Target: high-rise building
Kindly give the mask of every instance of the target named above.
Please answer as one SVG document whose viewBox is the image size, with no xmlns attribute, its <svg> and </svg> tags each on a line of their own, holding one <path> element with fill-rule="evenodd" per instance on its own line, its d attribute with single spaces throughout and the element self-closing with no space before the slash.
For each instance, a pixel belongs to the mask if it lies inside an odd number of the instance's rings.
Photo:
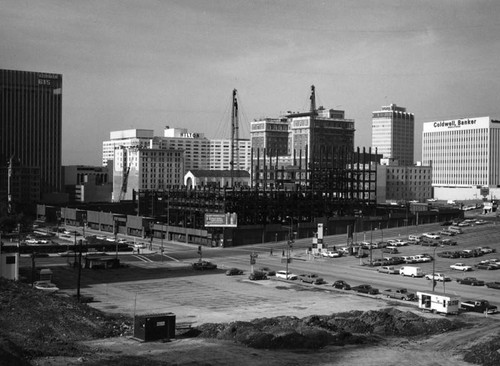
<svg viewBox="0 0 500 366">
<path fill-rule="evenodd" d="M 406 112 L 406 108 L 398 107 L 395 103 L 388 106 L 382 106 L 381 111 L 374 111 L 372 117 L 372 148 L 376 148 L 378 154 L 382 154 L 383 158 L 391 159 L 392 161 L 396 161 L 402 166 L 410 166 L 414 164 L 414 114 Z"/>
<path fill-rule="evenodd" d="M 341 110 L 327 109 L 320 107 L 313 112 L 291 113 L 282 118 L 276 119 L 267 118 L 251 122 L 251 140 L 255 159 L 257 155 L 257 149 L 260 156 L 278 157 L 279 165 L 293 164 L 294 156 L 305 160 L 306 155 L 310 163 L 313 159 L 320 160 L 322 152 L 329 151 L 333 147 L 337 149 L 345 149 L 350 152 L 354 152 L 354 120 L 345 118 L 345 112 Z"/>
<path fill-rule="evenodd" d="M 50 73 L 9 70 L 0 70 L 0 166 L 5 168 L 1 170 L 5 176 L 7 163 L 12 160 L 12 166 L 21 169 L 38 169 L 40 175 L 39 180 L 35 179 L 29 174 L 31 182 L 37 182 L 41 198 L 47 194 L 61 191 L 61 154 L 62 132 L 62 75 Z M 0 181 L 5 182 L 5 177 Z M 15 201 L 16 197 L 11 197 Z"/>
<path fill-rule="evenodd" d="M 247 139 L 239 139 L 235 145 L 235 151 L 231 154 L 232 143 L 230 139 L 211 139 L 209 142 L 209 166 L 210 170 L 231 170 L 231 155 L 233 155 L 233 166 L 236 171 L 243 170 L 250 171 L 251 149 L 251 142 Z"/>
<path fill-rule="evenodd" d="M 484 197 L 498 198 L 500 194 L 500 120 L 493 120 L 489 117 L 475 117 L 452 120 L 428 122 L 423 124 L 422 150 L 422 163 L 428 165 L 432 165 L 432 182 L 435 197 L 441 199 L 480 199 Z"/>
</svg>

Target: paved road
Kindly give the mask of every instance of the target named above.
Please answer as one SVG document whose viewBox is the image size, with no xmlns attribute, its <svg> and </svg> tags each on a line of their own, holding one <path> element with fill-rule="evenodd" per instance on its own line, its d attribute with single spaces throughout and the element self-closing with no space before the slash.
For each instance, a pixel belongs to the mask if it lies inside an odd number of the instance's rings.
<svg viewBox="0 0 500 366">
<path fill-rule="evenodd" d="M 272 316 L 282 314 L 296 315 L 310 313 L 326 314 L 335 311 L 376 308 L 387 306 L 385 300 L 368 297 L 361 297 L 345 292 L 332 290 L 330 285 L 320 286 L 306 285 L 295 282 L 275 280 L 253 282 L 248 280 L 247 275 L 251 270 L 250 253 L 259 253 L 255 269 L 264 266 L 277 270 L 285 268 L 282 258 L 283 242 L 259 244 L 235 248 L 202 248 L 203 258 L 217 263 L 220 269 L 238 267 L 245 270 L 245 276 L 226 277 L 222 270 L 201 272 L 192 270 L 189 264 L 199 259 L 196 246 L 183 243 L 163 242 L 164 256 L 155 251 L 162 245 L 160 241 L 154 241 L 153 252 L 144 251 L 140 254 L 120 254 L 121 261 L 127 268 L 115 270 L 84 270 L 82 276 L 82 292 L 93 296 L 99 301 L 92 305 L 107 311 L 138 313 L 174 311 L 181 321 L 195 322 L 224 321 L 231 310 L 236 319 L 250 319 L 257 316 Z M 294 244 L 289 269 L 296 274 L 308 272 L 318 273 L 330 284 L 338 279 L 344 279 L 352 285 L 368 283 L 380 289 L 402 287 L 412 290 L 431 290 L 431 282 L 421 278 L 413 278 L 378 273 L 376 269 L 353 257 L 334 258 L 314 258 L 306 254 L 306 250 L 311 244 L 311 239 L 299 239 Z M 459 244 L 452 248 L 409 246 L 401 248 L 402 255 L 412 255 L 424 252 L 432 254 L 451 249 L 455 250 L 487 245 L 500 250 L 498 238 L 499 226 L 492 223 L 487 225 L 465 228 L 465 233 L 455 237 Z M 460 260 L 472 265 L 482 259 L 496 257 L 497 253 L 481 257 L 456 260 L 436 257 L 435 271 L 446 273 L 454 279 L 465 276 L 474 276 L 487 281 L 500 280 L 500 270 L 490 271 L 480 270 L 467 273 L 450 271 L 449 265 Z M 69 258 L 37 258 L 37 267 L 56 265 L 54 280 L 61 288 L 73 293 L 76 286 L 76 270 L 68 265 Z M 437 283 L 436 291 L 459 294 L 464 299 L 486 299 L 498 305 L 499 290 L 461 285 L 453 281 L 445 284 Z M 407 234 L 440 230 L 439 223 L 415 227 L 383 230 L 384 239 L 403 237 Z M 327 245 L 343 245 L 346 241 L 344 234 L 324 238 Z M 427 273 L 431 273 L 433 263 L 418 264 Z M 23 258 L 21 265 L 25 267 L 31 266 L 30 258 Z M 382 256 L 378 249 L 372 252 L 374 258 Z M 367 237 L 377 241 L 375 234 L 367 233 Z M 401 302 L 395 302 L 403 306 L 409 305 Z"/>
</svg>

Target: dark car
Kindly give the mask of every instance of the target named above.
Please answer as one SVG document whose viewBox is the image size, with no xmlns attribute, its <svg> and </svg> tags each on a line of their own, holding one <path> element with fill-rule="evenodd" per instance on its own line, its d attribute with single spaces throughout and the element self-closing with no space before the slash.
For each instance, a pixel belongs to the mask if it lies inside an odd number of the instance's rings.
<svg viewBox="0 0 500 366">
<path fill-rule="evenodd" d="M 391 257 L 387 259 L 388 265 L 397 265 L 405 263 L 405 262 L 404 258 L 396 256 L 395 257 Z"/>
<path fill-rule="evenodd" d="M 488 288 L 500 289 L 500 282 L 496 282 L 496 281 L 494 282 L 489 282 L 485 284 Z"/>
<path fill-rule="evenodd" d="M 493 263 L 479 263 L 474 266 L 478 269 L 493 270 L 500 269 L 500 266 Z"/>
<path fill-rule="evenodd" d="M 437 256 L 444 258 L 458 258 L 460 257 L 459 252 L 455 251 L 446 251 L 438 253 L 437 252 Z"/>
<path fill-rule="evenodd" d="M 255 271 L 249 275 L 249 279 L 252 280 L 266 280 L 267 278 L 267 276 L 265 272 L 259 271 Z"/>
<path fill-rule="evenodd" d="M 217 265 L 211 262 L 207 261 L 200 261 L 192 264 L 192 268 L 196 270 L 208 270 L 217 269 Z"/>
<path fill-rule="evenodd" d="M 451 246 L 457 245 L 457 242 L 453 240 L 449 239 L 444 239 L 440 240 L 440 245 L 442 246 L 446 245 Z"/>
<path fill-rule="evenodd" d="M 336 280 L 332 285 L 332 287 L 339 289 L 348 290 L 352 289 L 351 288 L 351 286 L 349 284 L 342 280 Z"/>
<path fill-rule="evenodd" d="M 379 290 L 375 288 L 374 288 L 370 285 L 366 284 L 362 284 L 362 285 L 355 286 L 351 288 L 354 291 L 361 293 L 371 294 L 374 295 L 379 293 Z"/>
<path fill-rule="evenodd" d="M 238 275 L 242 275 L 244 272 L 243 270 L 236 268 L 230 268 L 224 273 L 228 276 Z"/>
<path fill-rule="evenodd" d="M 458 278 L 456 281 L 461 284 L 469 285 L 474 286 L 484 286 L 485 284 L 485 282 L 474 277 L 467 277 L 463 278 Z"/>
</svg>

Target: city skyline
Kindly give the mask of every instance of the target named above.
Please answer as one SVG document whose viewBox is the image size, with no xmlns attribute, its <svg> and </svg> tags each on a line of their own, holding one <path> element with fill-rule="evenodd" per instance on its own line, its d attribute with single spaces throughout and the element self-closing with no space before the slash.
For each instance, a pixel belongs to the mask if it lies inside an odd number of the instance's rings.
<svg viewBox="0 0 500 366">
<path fill-rule="evenodd" d="M 254 119 L 277 116 L 288 111 L 308 111 L 310 85 L 316 85 L 318 106 L 345 110 L 345 117 L 355 120 L 355 147 L 370 147 L 372 112 L 392 103 L 406 107 L 408 112 L 415 115 L 415 160 L 420 160 L 423 122 L 487 116 L 500 119 L 500 108 L 496 100 L 500 84 L 500 70 L 495 66 L 500 44 L 497 39 L 500 23 L 496 18 L 500 4 L 493 1 L 355 1 L 322 2 L 284 1 L 97 1 L 22 1 L 0 0 L 0 29 L 3 36 L 0 42 L 0 68 L 15 70 L 63 74 L 63 164 L 100 164 L 103 141 L 108 139 L 110 131 L 147 128 L 160 135 L 166 125 L 203 133 L 210 139 L 229 137 L 231 92 L 236 87 L 239 97 L 241 137 L 249 138 L 249 124 Z"/>
</svg>

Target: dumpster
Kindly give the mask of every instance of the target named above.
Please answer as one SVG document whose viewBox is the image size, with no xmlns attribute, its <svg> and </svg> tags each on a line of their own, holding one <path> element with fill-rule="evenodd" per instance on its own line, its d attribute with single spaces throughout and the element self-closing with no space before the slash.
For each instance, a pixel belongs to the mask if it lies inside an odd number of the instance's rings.
<svg viewBox="0 0 500 366">
<path fill-rule="evenodd" d="M 136 315 L 134 319 L 134 337 L 146 342 L 160 340 L 175 338 L 176 319 L 174 313 L 164 313 L 160 314 L 156 314 Z"/>
</svg>

